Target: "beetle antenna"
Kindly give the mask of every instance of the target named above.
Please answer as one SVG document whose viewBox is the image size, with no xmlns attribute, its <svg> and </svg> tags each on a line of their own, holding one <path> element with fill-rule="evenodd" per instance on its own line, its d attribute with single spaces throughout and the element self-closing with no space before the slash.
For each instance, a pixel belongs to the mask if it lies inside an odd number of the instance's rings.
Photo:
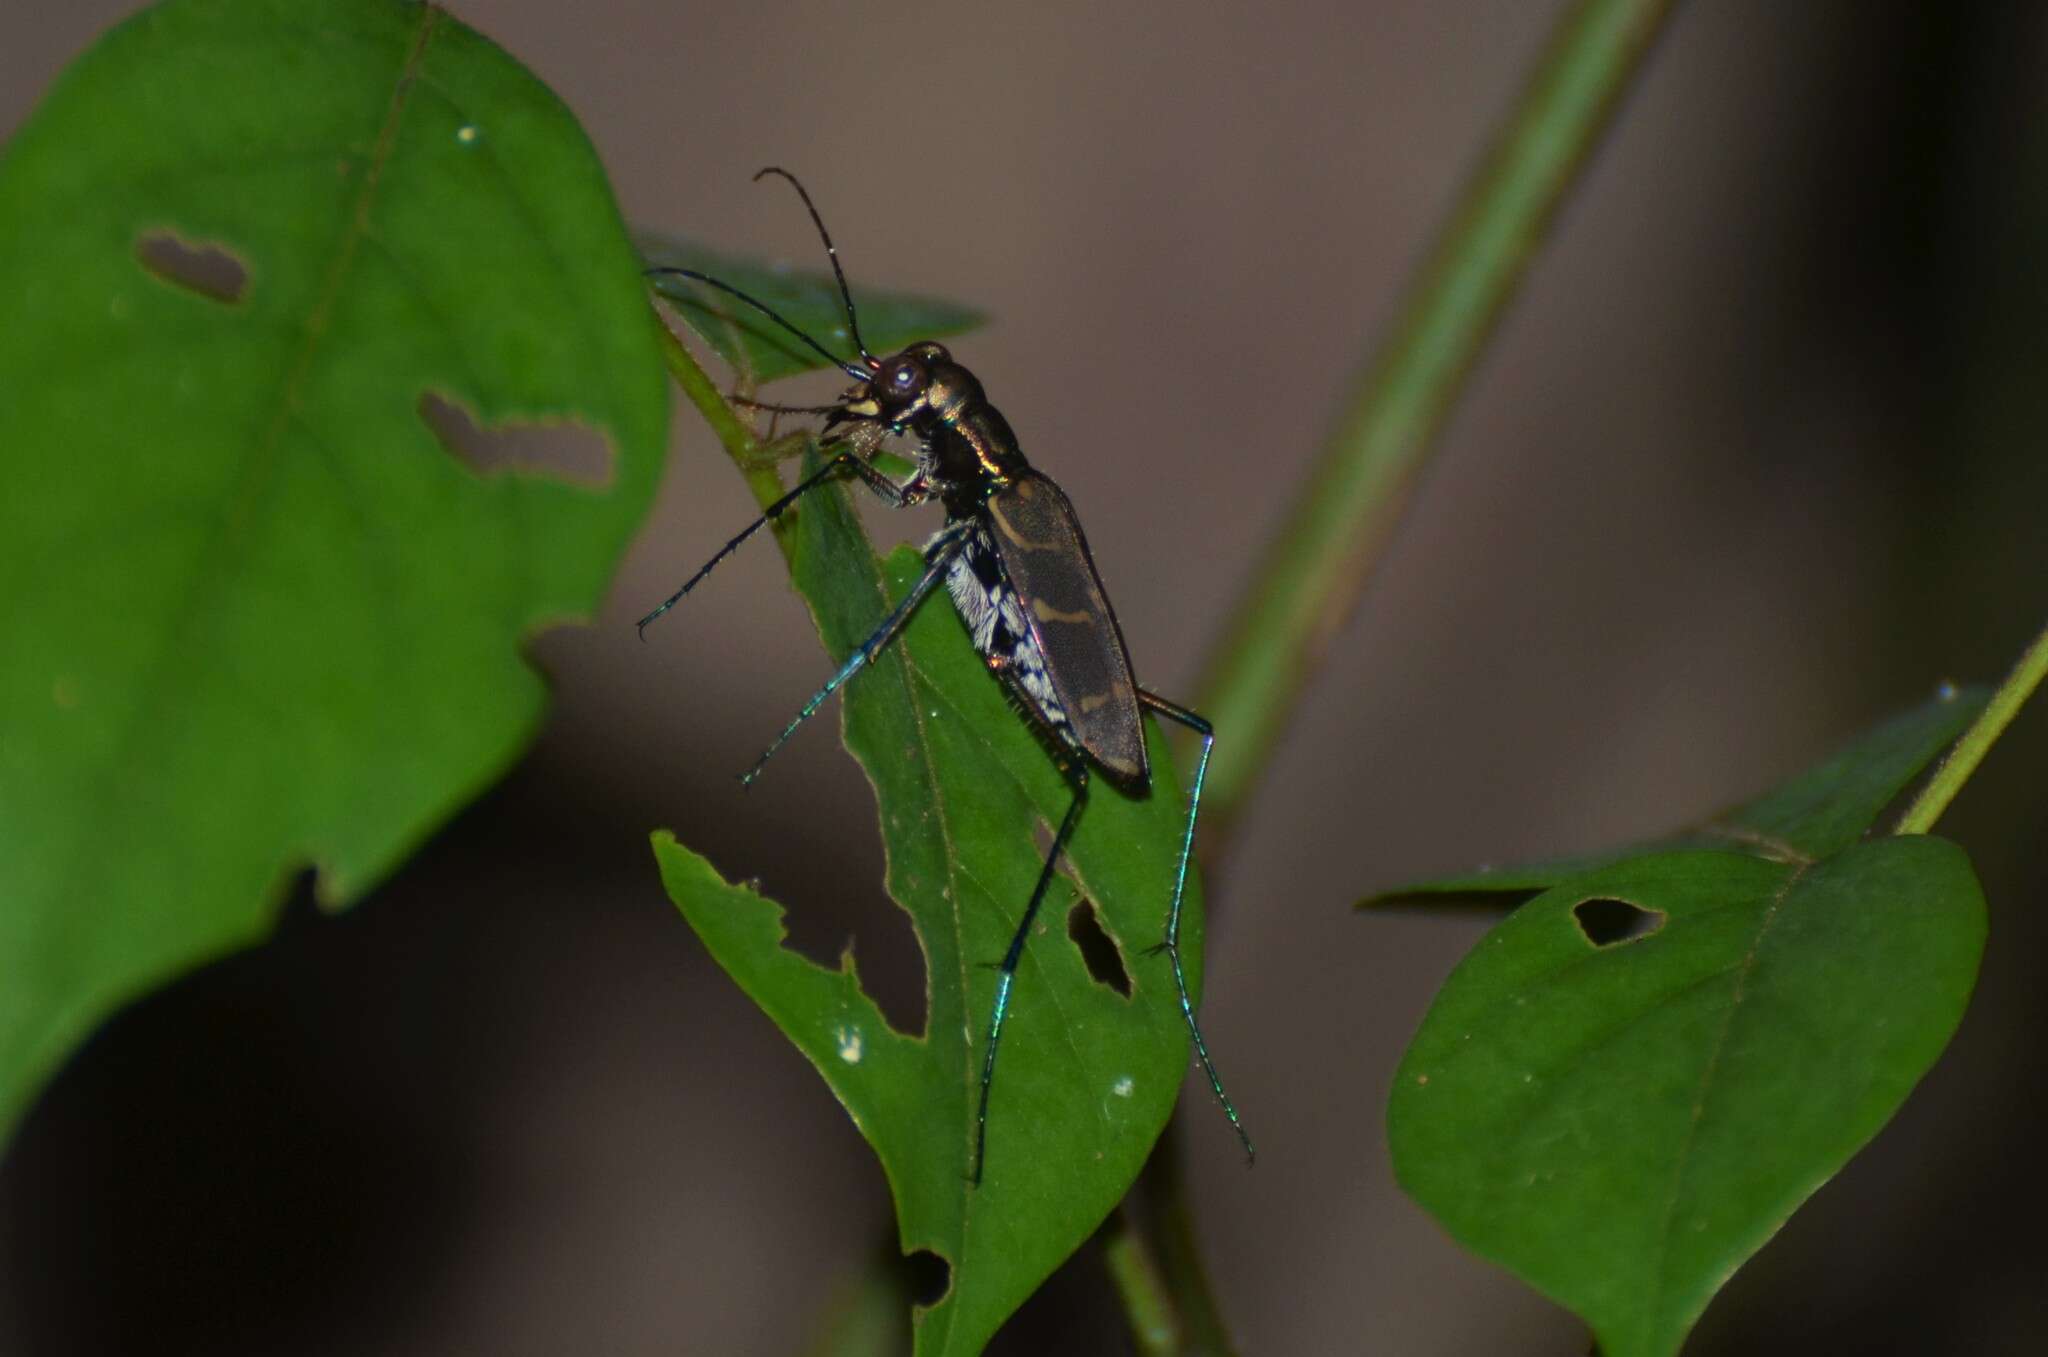
<svg viewBox="0 0 2048 1357">
<path fill-rule="evenodd" d="M 705 284 L 724 292 L 753 307 L 807 345 L 834 366 L 858 381 L 866 382 L 872 378 L 873 373 L 835 355 L 815 339 L 762 302 L 737 288 L 716 278 L 692 269 L 666 266 L 648 268 L 643 271 L 645 276 L 678 275 Z"/>
<path fill-rule="evenodd" d="M 778 166 L 770 166 L 762 169 L 753 176 L 754 182 L 767 175 L 779 176 L 792 184 L 808 211 L 827 251 L 843 300 L 852 338 L 863 359 L 871 369 L 879 369 L 880 364 L 867 349 L 860 334 L 854 306 L 835 246 L 819 213 L 803 185 L 792 173 Z"/>
</svg>

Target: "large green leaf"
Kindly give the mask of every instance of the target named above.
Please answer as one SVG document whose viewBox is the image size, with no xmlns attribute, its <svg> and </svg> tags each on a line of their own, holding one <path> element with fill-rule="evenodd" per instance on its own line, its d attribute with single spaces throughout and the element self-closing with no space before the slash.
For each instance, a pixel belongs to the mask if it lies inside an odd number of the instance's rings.
<svg viewBox="0 0 2048 1357">
<path fill-rule="evenodd" d="M 1944 686 L 1934 699 L 1878 725 L 1846 749 L 1770 791 L 1695 827 L 1640 844 L 1600 853 L 1485 870 L 1398 886 L 1365 898 L 1363 908 L 1456 905 L 1506 906 L 1592 871 L 1649 853 L 1692 848 L 1729 850 L 1781 862 L 1811 861 L 1844 848 L 1870 829 L 1887 806 L 1961 733 L 1989 701 L 1986 689 Z"/>
<path fill-rule="evenodd" d="M 1023 958 L 995 1081 L 984 1179 L 978 1188 L 968 1178 L 978 1076 L 996 970 L 1042 861 L 1033 829 L 1056 822 L 1067 806 L 1066 784 L 978 658 L 943 596 L 922 607 L 903 640 L 848 685 L 843 733 L 877 790 L 890 893 L 910 913 L 925 955 L 929 1009 L 922 1035 L 892 1031 L 860 987 L 849 955 L 835 972 L 785 949 L 780 907 L 722 879 L 699 857 L 662 834 L 655 841 L 668 890 L 713 954 L 815 1064 L 878 1154 L 896 1200 L 902 1248 L 933 1251 L 953 1269 L 946 1298 L 918 1316 L 918 1353 L 971 1354 L 1104 1217 L 1132 1181 L 1175 1103 L 1189 1051 L 1165 956 L 1143 954 L 1161 935 L 1185 808 L 1164 744 L 1152 731 L 1155 790 L 1143 800 L 1126 799 L 1098 779 L 1071 848 L 1071 868 L 1121 955 L 1130 997 L 1094 978 L 1068 928 L 1076 889 L 1057 883 Z M 877 563 L 840 489 L 808 497 L 793 529 L 794 573 L 834 658 L 850 654 L 922 565 L 908 548 Z M 1200 979 L 1200 892 L 1191 883 L 1182 933 L 1193 979 Z"/>
<path fill-rule="evenodd" d="M 636 239 L 648 266 L 684 266 L 720 279 L 761 301 L 831 351 L 857 362 L 836 280 L 828 270 L 803 270 L 723 253 L 671 236 L 642 231 Z M 681 277 L 656 275 L 650 282 L 699 336 L 727 361 L 759 383 L 827 366 L 817 354 L 766 317 L 728 295 Z M 973 328 L 985 319 L 977 312 L 947 301 L 907 293 L 874 291 L 856 286 L 853 290 L 864 340 L 874 354 L 885 355 L 918 340 L 948 336 Z"/>
<path fill-rule="evenodd" d="M 383 0 L 172 0 L 115 28 L 64 75 L 0 160 L 0 441 L 10 468 L 0 504 L 0 709 L 7 713 L 0 754 L 0 1125 L 96 1019 L 145 987 L 262 934 L 292 872 L 313 865 L 327 903 L 353 899 L 512 759 L 538 722 L 544 687 L 518 651 L 536 628 L 590 611 L 652 494 L 665 432 L 667 392 L 637 262 L 589 144 L 560 102 L 505 53 L 435 8 Z M 450 453 L 427 423 L 432 396 L 484 427 L 573 420 L 604 435 L 593 484 L 525 466 L 483 474 Z"/>
<path fill-rule="evenodd" d="M 1955 1030 L 1974 980 L 1985 935 L 1984 900 L 1963 852 L 1941 839 L 1891 838 L 1857 844 L 1816 862 L 1784 863 L 1725 851 L 1642 856 L 1579 876 L 1527 904 L 1493 930 L 1446 982 L 1400 1068 L 1389 1108 L 1390 1147 L 1401 1184 L 1467 1246 L 1502 1263 L 1591 1323 L 1604 1357 L 1656 1357 L 1674 1352 L 1716 1289 L 1889 1118 Z"/>
</svg>

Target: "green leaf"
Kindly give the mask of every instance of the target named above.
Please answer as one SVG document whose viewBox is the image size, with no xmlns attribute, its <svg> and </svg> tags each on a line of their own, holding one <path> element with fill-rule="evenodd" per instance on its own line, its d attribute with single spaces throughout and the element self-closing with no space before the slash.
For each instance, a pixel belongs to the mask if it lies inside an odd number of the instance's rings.
<svg viewBox="0 0 2048 1357">
<path fill-rule="evenodd" d="M 1682 852 L 1638 858 L 1589 873 L 1538 897 L 1497 926 L 1446 982 L 1400 1068 L 1388 1111 L 1390 1143 L 1398 1179 L 1461 1243 L 1509 1268 L 1590 1323 L 1605 1357 L 1656 1357 L 1674 1352 L 1717 1288 L 1887 1121 L 1954 1032 L 1973 984 L 1985 936 L 1984 900 L 1964 853 L 1942 839 L 1888 838 L 1855 845 L 1816 863 L 1784 863 L 1728 852 Z M 1588 932 L 1630 917 L 1654 932 L 1597 946 Z"/>
<path fill-rule="evenodd" d="M 1092 976 L 1068 930 L 1075 888 L 1056 882 L 1023 956 L 994 1084 L 984 1179 L 977 1189 L 968 1179 L 979 1071 L 996 970 L 1043 860 L 1033 829 L 1056 822 L 1067 806 L 1066 783 L 974 652 L 954 611 L 936 596 L 916 615 L 903 639 L 847 685 L 844 738 L 877 790 L 891 895 L 910 913 L 925 955 L 929 1011 L 922 1034 L 893 1032 L 860 987 L 849 954 L 835 972 L 784 949 L 780 907 L 719 877 L 702 859 L 660 833 L 655 844 L 669 892 L 717 959 L 819 1069 L 880 1158 L 896 1203 L 902 1249 L 933 1251 L 953 1269 L 944 1301 L 917 1316 L 918 1354 L 972 1354 L 1104 1217 L 1130 1185 L 1174 1105 L 1190 1051 L 1166 956 L 1144 954 L 1161 937 L 1185 809 L 1164 741 L 1151 731 L 1154 791 L 1142 801 L 1124 797 L 1097 778 L 1068 860 L 1116 947 L 1133 990 L 1128 999 Z M 865 638 L 923 565 L 907 547 L 878 564 L 862 536 L 843 488 L 811 495 L 795 515 L 793 572 L 835 660 Z M 1191 880 L 1182 931 L 1192 980 L 1200 980 L 1200 892 Z"/>
<path fill-rule="evenodd" d="M 1902 790 L 1942 753 L 1983 709 L 1989 697 L 1986 689 L 1945 687 L 1933 700 L 1888 720 L 1824 762 L 1767 793 L 1695 827 L 1659 839 L 1606 852 L 1492 869 L 1399 886 L 1365 898 L 1360 908 L 1470 906 L 1501 908 L 1584 874 L 1649 853 L 1695 848 L 1728 850 L 1779 862 L 1811 862 L 1848 846 L 1869 830 Z"/>
<path fill-rule="evenodd" d="M 642 256 L 650 267 L 687 267 L 720 279 L 756 298 L 833 352 L 857 362 L 836 280 L 828 270 L 810 271 L 717 252 L 678 238 L 643 231 L 636 236 Z M 760 383 L 828 366 L 820 356 L 764 316 L 734 298 L 682 277 L 657 275 L 650 283 L 706 343 L 736 368 Z M 942 337 L 975 328 L 986 320 L 982 314 L 956 304 L 906 293 L 874 292 L 856 285 L 853 290 L 863 337 L 873 354 L 886 355 L 919 340 Z"/>
<path fill-rule="evenodd" d="M 652 494 L 665 436 L 667 389 L 635 258 L 590 145 L 555 97 L 497 47 L 435 8 L 373 0 L 172 0 L 115 28 L 64 74 L 0 159 L 1 437 L 11 468 L 0 506 L 0 709 L 8 713 L 0 758 L 0 1126 L 96 1020 L 145 988 L 263 934 L 293 872 L 313 865 L 328 904 L 353 900 L 509 762 L 536 727 L 545 693 L 519 648 L 539 628 L 590 612 Z M 427 424 L 430 394 L 483 427 L 572 422 L 593 431 L 607 465 L 566 479 L 541 466 L 478 472 L 450 452 Z"/>
</svg>

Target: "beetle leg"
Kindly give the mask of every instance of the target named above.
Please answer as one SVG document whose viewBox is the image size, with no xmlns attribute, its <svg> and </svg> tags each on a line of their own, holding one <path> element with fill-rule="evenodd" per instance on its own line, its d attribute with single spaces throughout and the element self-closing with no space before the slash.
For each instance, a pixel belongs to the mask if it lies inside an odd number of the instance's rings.
<svg viewBox="0 0 2048 1357">
<path fill-rule="evenodd" d="M 1181 911 L 1203 787 L 1215 737 L 1212 725 L 1200 715 L 1141 688 L 1137 692 L 1141 705 L 1196 732 L 1203 742 L 1190 794 L 1189 804 L 1163 941 L 1151 950 L 1165 952 L 1170 958 L 1179 1001 L 1197 1055 L 1214 1095 L 1239 1138 L 1249 1163 L 1256 1157 L 1253 1145 L 1233 1104 L 1228 1097 L 1200 1029 L 1181 958 L 1179 942 Z"/>
</svg>

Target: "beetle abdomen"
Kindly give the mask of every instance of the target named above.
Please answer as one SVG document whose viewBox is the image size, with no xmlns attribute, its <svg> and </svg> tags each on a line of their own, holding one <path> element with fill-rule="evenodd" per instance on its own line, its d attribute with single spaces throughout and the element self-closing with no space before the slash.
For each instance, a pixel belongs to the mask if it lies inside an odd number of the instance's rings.
<svg viewBox="0 0 2048 1357">
<path fill-rule="evenodd" d="M 973 645 L 994 671 L 1014 685 L 1029 715 L 1050 729 L 1065 745 L 1081 748 L 1047 671 L 1043 653 L 1028 624 L 1017 593 L 1004 572 L 1001 560 L 986 530 L 978 526 L 969 532 L 961 551 L 948 567 L 947 590 L 969 633 Z"/>
</svg>

